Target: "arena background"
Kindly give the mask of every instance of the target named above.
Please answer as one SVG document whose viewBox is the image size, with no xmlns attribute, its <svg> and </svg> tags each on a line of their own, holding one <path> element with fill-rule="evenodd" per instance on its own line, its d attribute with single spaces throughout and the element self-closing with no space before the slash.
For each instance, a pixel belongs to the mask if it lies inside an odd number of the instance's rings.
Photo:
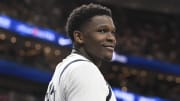
<svg viewBox="0 0 180 101">
<path fill-rule="evenodd" d="M 64 30 L 66 19 L 72 9 L 82 4 L 86 4 L 91 2 L 103 4 L 111 8 L 117 29 L 117 43 L 116 52 L 114 56 L 114 61 L 110 63 L 103 63 L 103 66 L 100 68 L 107 81 L 110 83 L 117 97 L 118 101 L 180 101 L 180 49 L 179 45 L 180 41 L 180 2 L 177 0 L 158 0 L 154 1 L 150 0 L 60 0 L 62 1 L 54 0 L 1 0 L 0 3 L 0 101 L 43 101 L 47 86 L 57 63 L 61 61 L 66 56 L 71 52 L 71 43 L 66 35 Z"/>
</svg>

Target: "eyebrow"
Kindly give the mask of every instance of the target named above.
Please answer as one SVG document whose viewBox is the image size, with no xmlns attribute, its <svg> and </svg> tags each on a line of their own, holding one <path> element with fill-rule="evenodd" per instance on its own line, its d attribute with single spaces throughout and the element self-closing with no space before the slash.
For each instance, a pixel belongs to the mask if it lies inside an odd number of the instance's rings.
<svg viewBox="0 0 180 101">
<path fill-rule="evenodd" d="M 106 27 L 110 28 L 109 27 L 107 24 L 101 24 L 97 26 L 97 28 Z M 116 32 L 116 27 L 112 27 L 114 32 L 115 30 Z"/>
</svg>

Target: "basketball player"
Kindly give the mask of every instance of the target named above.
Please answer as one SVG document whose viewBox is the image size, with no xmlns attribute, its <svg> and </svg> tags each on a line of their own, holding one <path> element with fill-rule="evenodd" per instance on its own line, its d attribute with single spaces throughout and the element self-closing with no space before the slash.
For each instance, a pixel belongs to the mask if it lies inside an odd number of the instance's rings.
<svg viewBox="0 0 180 101">
<path fill-rule="evenodd" d="M 111 10 L 106 7 L 96 4 L 83 5 L 73 10 L 69 17 L 67 21 L 66 28 L 67 32 L 72 40 L 73 42 L 73 48 L 72 53 L 68 56 L 60 63 L 57 66 L 52 79 L 49 84 L 45 98 L 45 101 L 117 101 L 113 93 L 111 88 L 106 81 L 103 76 L 98 67 L 100 67 L 102 60 L 109 61 L 112 59 L 112 55 L 116 44 L 115 33 L 115 26 L 111 14 Z"/>
</svg>

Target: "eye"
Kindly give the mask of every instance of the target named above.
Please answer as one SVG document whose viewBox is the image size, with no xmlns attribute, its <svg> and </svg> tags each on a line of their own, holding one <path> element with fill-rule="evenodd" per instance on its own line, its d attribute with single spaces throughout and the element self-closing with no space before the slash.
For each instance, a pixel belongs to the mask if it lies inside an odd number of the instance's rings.
<svg viewBox="0 0 180 101">
<path fill-rule="evenodd" d="M 115 35 L 116 33 L 116 31 L 112 31 L 111 33 Z"/>
<path fill-rule="evenodd" d="M 98 32 L 103 33 L 105 33 L 109 31 L 106 29 L 99 29 Z"/>
</svg>

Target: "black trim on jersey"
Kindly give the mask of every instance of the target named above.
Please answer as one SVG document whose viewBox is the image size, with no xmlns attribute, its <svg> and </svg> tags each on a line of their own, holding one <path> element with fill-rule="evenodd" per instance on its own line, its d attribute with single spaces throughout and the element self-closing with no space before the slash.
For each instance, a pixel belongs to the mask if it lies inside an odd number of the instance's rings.
<svg viewBox="0 0 180 101">
<path fill-rule="evenodd" d="M 72 61 L 65 66 L 60 75 L 59 79 L 59 83 L 60 83 L 60 79 L 65 70 L 66 70 L 68 66 L 75 62 L 80 61 L 87 61 L 89 60 L 78 59 L 73 61 Z"/>
<path fill-rule="evenodd" d="M 112 95 L 111 87 L 108 85 L 109 92 L 106 98 L 106 101 L 110 101 L 110 99 Z"/>
</svg>

